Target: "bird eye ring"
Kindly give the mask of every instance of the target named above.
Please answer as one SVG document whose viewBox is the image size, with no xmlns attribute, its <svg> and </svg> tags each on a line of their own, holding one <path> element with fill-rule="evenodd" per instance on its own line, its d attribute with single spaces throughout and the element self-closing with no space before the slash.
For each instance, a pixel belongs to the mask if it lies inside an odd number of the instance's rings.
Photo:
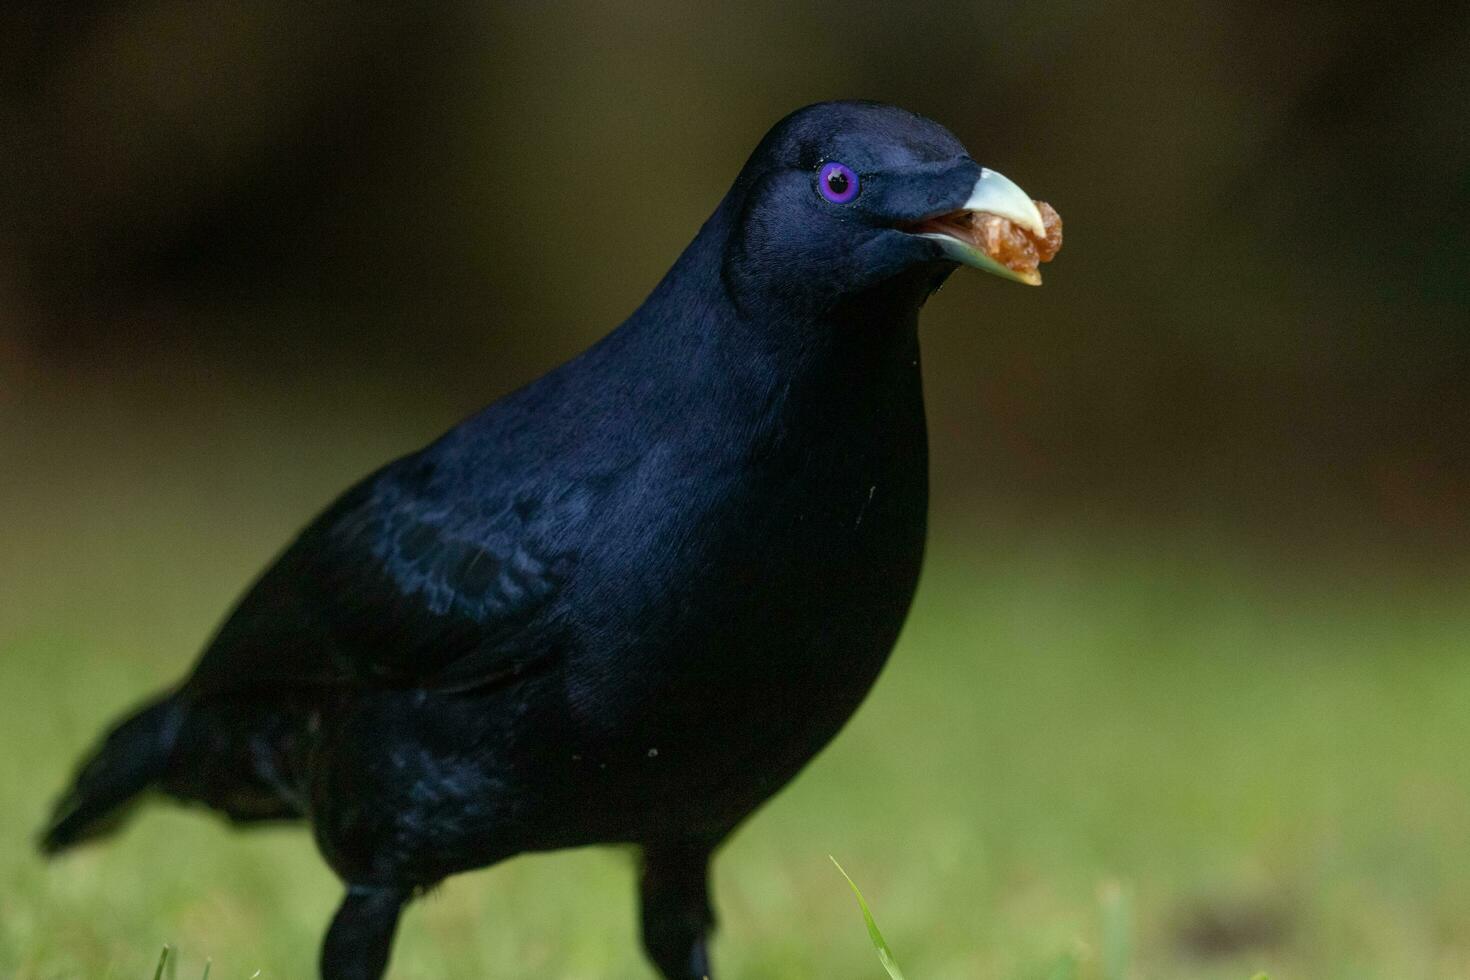
<svg viewBox="0 0 1470 980">
<path fill-rule="evenodd" d="M 857 196 L 859 189 L 859 181 L 857 175 L 849 168 L 841 163 L 829 162 L 821 168 L 818 178 L 818 189 L 822 196 L 831 203 L 842 204 L 850 202 Z"/>
</svg>

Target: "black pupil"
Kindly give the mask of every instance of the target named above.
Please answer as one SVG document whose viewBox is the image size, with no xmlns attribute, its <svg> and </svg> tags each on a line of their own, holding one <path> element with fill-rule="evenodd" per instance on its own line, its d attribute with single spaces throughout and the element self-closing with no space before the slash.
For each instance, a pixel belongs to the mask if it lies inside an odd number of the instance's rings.
<svg viewBox="0 0 1470 980">
<path fill-rule="evenodd" d="M 830 190 L 835 194 L 840 195 L 847 191 L 849 183 L 848 177 L 841 171 L 835 170 L 828 174 L 827 182 Z"/>
</svg>

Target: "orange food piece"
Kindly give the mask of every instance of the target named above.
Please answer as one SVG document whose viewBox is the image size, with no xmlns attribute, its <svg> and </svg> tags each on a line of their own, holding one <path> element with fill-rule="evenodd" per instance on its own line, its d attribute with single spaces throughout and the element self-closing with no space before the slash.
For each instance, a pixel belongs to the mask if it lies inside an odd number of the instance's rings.
<svg viewBox="0 0 1470 980">
<path fill-rule="evenodd" d="M 1056 210 L 1044 201 L 1034 201 L 1042 217 L 1045 237 L 1039 238 L 1007 219 L 987 212 L 974 212 L 969 215 L 968 236 L 973 244 L 991 258 L 1017 273 L 1030 274 L 1037 272 L 1039 264 L 1051 261 L 1060 249 L 1062 242 L 1062 222 Z"/>
<path fill-rule="evenodd" d="M 1053 259 L 1062 246 L 1062 220 L 1054 208 L 1044 201 L 1033 201 L 1041 217 L 1044 235 L 1039 237 L 1001 216 L 987 212 L 958 211 L 929 219 L 909 228 L 921 233 L 937 233 L 961 240 L 1017 274 L 1024 281 L 1039 284 L 1038 266 Z"/>
<path fill-rule="evenodd" d="M 1051 261 L 1060 250 L 1062 246 L 1062 220 L 1056 210 L 1050 205 L 1043 201 L 1034 201 L 1042 217 L 1046 237 L 1037 243 L 1039 261 L 1043 263 Z"/>
</svg>

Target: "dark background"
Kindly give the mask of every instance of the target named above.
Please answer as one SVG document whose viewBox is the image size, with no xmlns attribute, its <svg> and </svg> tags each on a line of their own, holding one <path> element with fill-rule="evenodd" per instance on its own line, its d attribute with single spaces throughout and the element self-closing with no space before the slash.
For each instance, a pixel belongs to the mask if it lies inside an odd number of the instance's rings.
<svg viewBox="0 0 1470 980">
<path fill-rule="evenodd" d="M 396 417 L 407 449 L 606 333 L 641 299 L 700 225 L 766 127 L 793 107 L 828 97 L 868 97 L 907 106 L 949 126 L 979 159 L 1055 205 L 1066 221 L 1066 248 L 1038 292 L 976 275 L 957 275 L 926 312 L 924 332 L 940 527 L 1042 521 L 1238 534 L 1261 546 L 1360 561 L 1457 562 L 1470 542 L 1470 71 L 1470 7 L 1445 3 L 763 4 L 303 4 L 278 0 L 8 4 L 0 22 L 0 411 L 13 431 L 112 419 L 124 454 L 185 419 L 276 405 L 262 425 L 310 424 L 311 406 L 352 404 L 365 428 Z"/>
</svg>

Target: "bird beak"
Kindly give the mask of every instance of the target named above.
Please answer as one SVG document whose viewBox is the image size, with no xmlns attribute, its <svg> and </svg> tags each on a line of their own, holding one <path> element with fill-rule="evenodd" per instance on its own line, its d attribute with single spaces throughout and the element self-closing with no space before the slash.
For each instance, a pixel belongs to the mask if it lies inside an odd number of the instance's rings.
<svg viewBox="0 0 1470 980">
<path fill-rule="evenodd" d="M 969 197 L 959 209 L 914 225 L 910 233 L 936 241 L 946 256 L 956 262 L 983 270 L 1007 279 L 1031 285 L 1041 285 L 1040 275 L 1034 268 L 1020 271 L 1013 269 L 984 251 L 975 235 L 967 234 L 975 216 L 980 213 L 997 216 L 1013 224 L 1036 241 L 1045 242 L 1048 229 L 1036 204 L 1019 186 L 998 172 L 982 168 Z"/>
</svg>

